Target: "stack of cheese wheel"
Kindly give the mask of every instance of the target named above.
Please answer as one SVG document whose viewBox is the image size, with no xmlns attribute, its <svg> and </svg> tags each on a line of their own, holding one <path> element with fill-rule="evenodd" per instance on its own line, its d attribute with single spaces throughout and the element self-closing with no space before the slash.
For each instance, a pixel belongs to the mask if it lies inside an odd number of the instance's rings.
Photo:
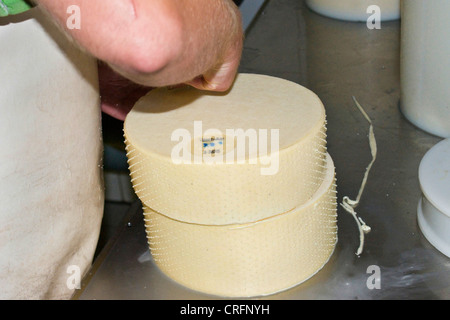
<svg viewBox="0 0 450 320">
<path fill-rule="evenodd" d="M 309 90 L 290 81 L 268 76 L 252 74 L 239 74 L 232 88 L 226 93 L 203 92 L 189 87 L 173 89 L 155 89 L 138 101 L 125 120 L 124 131 L 130 171 L 135 192 L 143 203 L 148 241 L 154 261 L 166 275 L 186 287 L 209 294 L 232 297 L 246 297 L 272 294 L 294 286 L 310 278 L 325 265 L 334 250 L 337 239 L 335 174 L 333 161 L 326 151 L 326 120 L 324 107 L 319 98 Z"/>
</svg>

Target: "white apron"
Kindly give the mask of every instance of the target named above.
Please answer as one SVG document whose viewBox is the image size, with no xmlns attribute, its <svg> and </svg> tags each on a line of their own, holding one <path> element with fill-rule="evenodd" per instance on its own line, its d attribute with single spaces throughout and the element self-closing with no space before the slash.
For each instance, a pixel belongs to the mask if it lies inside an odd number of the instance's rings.
<svg viewBox="0 0 450 320">
<path fill-rule="evenodd" d="M 77 285 L 77 281 L 90 267 L 98 240 L 103 211 L 104 199 L 102 171 L 101 113 L 99 103 L 97 67 L 95 60 L 76 49 L 54 25 L 46 19 L 37 7 L 22 14 L 0 18 L 0 299 L 69 299 Z"/>
</svg>

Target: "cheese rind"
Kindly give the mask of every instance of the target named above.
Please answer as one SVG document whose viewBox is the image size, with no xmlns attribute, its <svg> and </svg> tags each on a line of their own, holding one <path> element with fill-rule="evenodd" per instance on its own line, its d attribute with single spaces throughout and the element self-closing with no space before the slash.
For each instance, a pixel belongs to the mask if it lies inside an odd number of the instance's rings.
<svg viewBox="0 0 450 320">
<path fill-rule="evenodd" d="M 286 213 L 281 214 L 249 224 L 218 226 L 198 225 L 174 220 L 156 212 L 144 205 L 145 222 L 148 240 L 153 259 L 162 272 L 178 283 L 191 289 L 210 294 L 229 297 L 248 297 L 272 294 L 290 288 L 307 280 L 319 271 L 328 261 L 334 250 L 337 239 L 337 216 L 336 191 L 334 167 L 331 157 L 327 154 L 327 171 L 324 181 L 310 201 Z"/>
<path fill-rule="evenodd" d="M 156 89 L 140 100 L 126 118 L 124 128 L 128 159 L 134 190 L 143 203 L 157 212 L 177 220 L 193 223 L 211 225 L 237 224 L 252 222 L 291 210 L 309 200 L 319 187 L 324 178 L 326 146 L 326 123 L 324 106 L 313 92 L 293 82 L 273 77 L 251 74 L 239 74 L 231 90 L 226 93 L 205 93 L 192 88 L 166 89 Z M 239 153 L 236 141 L 223 158 L 221 163 L 195 164 L 195 151 L 188 155 L 192 161 L 185 163 L 175 163 L 173 156 L 175 148 L 185 140 L 192 142 L 189 149 L 198 141 L 211 139 L 210 129 L 223 133 L 224 141 L 230 141 L 227 131 L 236 132 L 240 129 L 249 134 L 246 138 L 250 141 L 250 133 L 256 133 L 257 145 L 266 143 L 269 158 L 264 158 L 259 150 L 251 150 L 249 141 L 242 158 L 243 162 L 228 162 L 226 156 L 233 150 L 236 157 Z M 174 142 L 174 133 L 187 133 L 186 139 L 177 135 Z M 264 170 L 275 169 L 271 174 L 264 174 Z M 196 126 L 201 123 L 200 137 Z M 272 137 L 278 138 L 274 143 Z"/>
</svg>

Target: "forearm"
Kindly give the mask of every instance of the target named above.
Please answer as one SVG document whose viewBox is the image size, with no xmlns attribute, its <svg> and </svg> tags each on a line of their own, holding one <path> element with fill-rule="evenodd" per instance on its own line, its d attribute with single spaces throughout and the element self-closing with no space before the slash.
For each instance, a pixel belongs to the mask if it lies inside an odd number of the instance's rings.
<svg viewBox="0 0 450 320">
<path fill-rule="evenodd" d="M 160 86 L 185 82 L 213 68 L 233 46 L 239 46 L 239 39 L 242 35 L 239 12 L 230 0 L 66 0 L 37 0 L 55 19 L 78 44 L 93 55 L 109 64 L 121 74 L 138 83 L 149 86 Z M 72 5 L 77 5 L 81 11 L 81 20 L 80 29 L 69 30 L 65 24 L 68 17 L 67 8 Z"/>
</svg>

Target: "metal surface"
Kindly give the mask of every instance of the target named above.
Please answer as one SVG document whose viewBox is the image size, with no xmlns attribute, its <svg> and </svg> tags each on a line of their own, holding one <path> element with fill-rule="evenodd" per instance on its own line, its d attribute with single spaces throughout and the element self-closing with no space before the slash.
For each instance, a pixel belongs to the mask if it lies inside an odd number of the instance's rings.
<svg viewBox="0 0 450 320">
<path fill-rule="evenodd" d="M 259 11 L 263 6 L 266 1 L 267 0 L 240 0 L 239 6 L 242 17 L 242 22 L 244 30 L 247 30 L 250 26 L 252 22 L 253 22 Z"/>
<path fill-rule="evenodd" d="M 339 202 L 344 195 L 354 199 L 358 193 L 365 169 L 371 159 L 367 135 L 369 125 L 352 101 L 352 95 L 357 98 L 373 122 L 378 148 L 377 159 L 371 171 L 357 212 L 373 230 L 366 237 L 364 251 L 359 258 L 355 254 L 360 241 L 354 218 L 340 207 L 338 213 L 338 245 L 329 263 L 315 276 L 305 283 L 284 292 L 260 299 L 450 299 L 450 260 L 428 243 L 417 226 L 417 207 L 421 194 L 418 181 L 418 168 L 423 155 L 440 140 L 416 128 L 404 119 L 398 108 L 400 92 L 399 69 L 400 21 L 383 22 L 380 30 L 369 30 L 364 23 L 343 22 L 322 17 L 308 10 L 301 0 L 270 0 L 247 34 L 241 71 L 273 75 L 300 83 L 317 93 L 326 107 L 328 120 L 328 150 L 334 160 L 337 174 Z M 147 245 L 140 204 L 135 203 L 117 235 L 99 257 L 75 298 L 84 299 L 218 299 L 182 287 L 161 274 L 151 259 Z M 376 283 L 380 288 L 372 287 Z"/>
</svg>

